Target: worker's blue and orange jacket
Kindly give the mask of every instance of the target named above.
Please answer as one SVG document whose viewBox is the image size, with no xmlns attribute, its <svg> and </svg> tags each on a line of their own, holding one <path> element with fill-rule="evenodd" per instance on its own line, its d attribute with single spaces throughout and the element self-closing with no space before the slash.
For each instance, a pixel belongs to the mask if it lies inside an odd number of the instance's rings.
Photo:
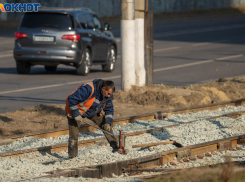
<svg viewBox="0 0 245 182">
<path fill-rule="evenodd" d="M 111 124 L 114 113 L 114 107 L 112 102 L 113 96 L 112 94 L 109 98 L 103 98 L 103 96 L 101 88 L 103 82 L 104 81 L 100 79 L 96 79 L 91 82 L 85 83 L 83 84 L 79 87 L 67 97 L 66 102 L 66 111 L 68 118 L 73 119 L 77 116 L 81 115 L 83 118 L 88 117 L 86 118 L 91 118 L 97 114 L 98 115 L 103 115 L 103 111 L 104 111 L 105 117 L 105 122 Z"/>
</svg>

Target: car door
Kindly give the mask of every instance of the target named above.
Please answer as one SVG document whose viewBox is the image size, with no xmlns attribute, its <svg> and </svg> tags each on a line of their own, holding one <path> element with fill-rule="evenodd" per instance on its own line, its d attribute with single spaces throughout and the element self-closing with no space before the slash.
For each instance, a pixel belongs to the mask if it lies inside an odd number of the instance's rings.
<svg viewBox="0 0 245 182">
<path fill-rule="evenodd" d="M 100 49 L 99 51 L 100 43 L 100 34 L 99 32 L 95 30 L 95 27 L 92 16 L 91 14 L 85 14 L 85 18 L 87 26 L 86 28 L 88 35 L 89 36 L 91 40 L 92 52 L 92 61 L 100 60 Z"/>
<path fill-rule="evenodd" d="M 95 26 L 96 32 L 97 30 L 100 34 L 100 48 L 99 46 L 100 54 L 100 60 L 102 61 L 106 61 L 108 53 L 108 49 L 109 45 L 108 47 L 109 42 L 107 36 L 108 35 L 104 33 L 104 28 L 103 28 L 101 23 L 96 15 L 93 15 L 93 19 Z"/>
</svg>

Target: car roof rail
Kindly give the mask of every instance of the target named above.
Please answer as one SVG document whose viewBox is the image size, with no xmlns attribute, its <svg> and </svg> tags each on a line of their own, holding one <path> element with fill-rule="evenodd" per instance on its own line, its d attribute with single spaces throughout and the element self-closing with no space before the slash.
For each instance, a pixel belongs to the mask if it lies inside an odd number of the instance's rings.
<svg viewBox="0 0 245 182">
<path fill-rule="evenodd" d="M 91 11 L 91 9 L 90 8 L 82 7 L 75 7 L 77 8 L 73 8 L 73 10 L 86 10 Z"/>
</svg>

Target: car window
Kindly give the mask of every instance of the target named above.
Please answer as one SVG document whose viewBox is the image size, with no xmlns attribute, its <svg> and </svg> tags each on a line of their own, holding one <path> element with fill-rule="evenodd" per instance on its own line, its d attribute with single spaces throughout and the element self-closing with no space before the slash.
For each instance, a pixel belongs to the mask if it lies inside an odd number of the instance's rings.
<svg viewBox="0 0 245 182">
<path fill-rule="evenodd" d="M 85 15 L 87 25 L 87 29 L 93 29 L 94 27 L 94 25 L 93 20 L 91 15 Z"/>
<path fill-rule="evenodd" d="M 82 14 L 79 14 L 78 16 L 78 20 L 83 29 L 86 29 L 87 28 L 87 24 L 85 18 L 86 17 Z"/>
<path fill-rule="evenodd" d="M 93 16 L 93 18 L 96 30 L 97 29 L 101 29 L 102 28 L 101 24 L 99 20 L 96 16 Z"/>
<path fill-rule="evenodd" d="M 67 14 L 51 13 L 38 13 L 34 12 L 36 13 L 25 13 L 21 25 L 21 27 L 28 28 L 47 28 L 64 29 L 69 30 L 74 29 L 74 25 L 73 21 L 72 16 Z"/>
</svg>

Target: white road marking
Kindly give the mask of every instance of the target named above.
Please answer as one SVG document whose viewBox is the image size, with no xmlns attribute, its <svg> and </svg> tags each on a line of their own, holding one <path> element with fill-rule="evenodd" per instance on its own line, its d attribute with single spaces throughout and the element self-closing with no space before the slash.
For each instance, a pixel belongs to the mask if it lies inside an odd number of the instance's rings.
<svg viewBox="0 0 245 182">
<path fill-rule="evenodd" d="M 5 55 L 1 55 L 0 58 L 13 56 L 13 54 L 7 54 Z"/>
<path fill-rule="evenodd" d="M 79 81 L 66 83 L 62 84 L 49 85 L 45 86 L 36 87 L 23 89 L 15 90 L 10 91 L 0 92 L 0 94 L 6 94 L 20 92 L 33 90 L 42 89 L 56 87 L 75 84 L 80 84 L 91 81 L 91 79 L 89 80 Z M 116 76 L 112 77 L 102 78 L 100 79 L 106 80 L 119 78 L 122 76 Z"/>
<path fill-rule="evenodd" d="M 236 55 L 223 57 L 214 59 L 212 60 L 208 60 L 192 63 L 191 63 L 180 65 L 169 67 L 158 69 L 152 70 L 155 72 L 163 71 L 168 70 L 179 68 L 181 68 L 191 66 L 202 64 L 210 63 L 215 61 L 216 60 L 223 60 L 232 58 L 236 58 L 244 56 L 244 54 L 239 54 L 241 55 Z M 80 84 L 86 82 L 91 81 L 91 78 L 90 80 L 78 81 L 72 82 L 61 84 L 50 85 L 38 87 L 29 88 L 16 90 L 1 92 L 0 93 L 1 94 L 6 94 L 20 92 L 34 90 L 48 88 L 56 87 L 61 86 L 76 84 Z M 105 80 L 121 78 L 121 75 L 118 75 L 116 76 L 104 78 L 100 78 Z"/>
<path fill-rule="evenodd" d="M 162 49 L 154 50 L 154 52 L 165 51 L 178 49 L 181 47 L 169 47 L 171 48 L 166 48 Z"/>
<path fill-rule="evenodd" d="M 196 65 L 208 63 L 213 62 L 216 60 L 225 60 L 233 58 L 236 58 L 244 56 L 243 54 L 239 54 L 241 55 L 226 56 L 228 57 L 217 58 L 212 60 L 208 60 L 192 63 L 191 63 L 180 65 L 169 67 L 159 69 L 155 69 L 154 72 L 156 72 L 168 70 L 179 68 L 191 66 Z"/>
<path fill-rule="evenodd" d="M 179 68 L 191 66 L 196 65 L 208 63 L 215 61 L 213 60 L 207 60 L 205 61 L 198 62 L 192 63 L 191 63 L 180 65 L 169 67 L 159 69 L 155 69 L 154 72 L 156 72 L 168 70 Z"/>
<path fill-rule="evenodd" d="M 230 41 L 227 39 L 225 40 L 215 41 L 200 43 L 192 44 L 192 46 L 200 46 L 207 45 L 213 43 L 218 43 Z"/>
<path fill-rule="evenodd" d="M 226 57 L 218 58 L 215 60 L 226 60 L 232 58 L 236 58 L 244 56 L 243 54 L 239 54 L 239 55 L 228 56 Z"/>
</svg>

